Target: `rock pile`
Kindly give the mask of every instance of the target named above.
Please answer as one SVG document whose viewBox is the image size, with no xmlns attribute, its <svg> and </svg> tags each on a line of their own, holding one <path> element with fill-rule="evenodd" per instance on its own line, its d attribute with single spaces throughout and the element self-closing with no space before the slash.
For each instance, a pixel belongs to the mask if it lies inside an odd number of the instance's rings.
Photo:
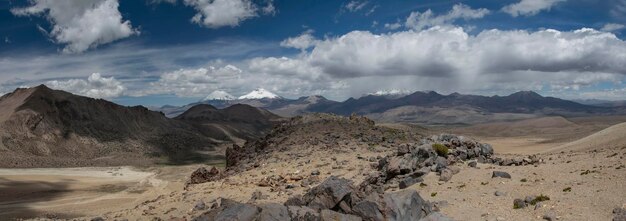
<svg viewBox="0 0 626 221">
<path fill-rule="evenodd" d="M 190 179 L 186 182 L 186 186 L 190 186 L 189 185 L 202 183 L 209 182 L 221 179 L 223 177 L 219 170 L 215 167 L 213 167 L 209 170 L 203 167 L 201 167 L 194 171 L 191 175 Z"/>
<path fill-rule="evenodd" d="M 443 134 L 420 140 L 418 143 L 407 143 L 399 145 L 395 154 L 381 158 L 378 162 L 373 165 L 378 171 L 368 176 L 364 182 L 359 187 L 366 191 L 369 187 L 397 186 L 401 189 L 403 189 L 416 183 L 423 181 L 421 177 L 432 171 L 440 174 L 440 181 L 449 181 L 453 175 L 459 172 L 460 168 L 453 166 L 456 163 L 474 159 L 481 163 L 492 163 L 493 149 L 489 144 L 479 142 L 459 136 L 447 134 Z"/>
<path fill-rule="evenodd" d="M 282 205 L 274 203 L 257 205 L 236 202 L 231 200 L 223 199 L 213 209 L 194 219 L 199 221 L 208 220 L 317 220 L 325 221 L 338 220 L 369 220 L 373 221 L 394 220 L 400 221 L 419 220 L 451 220 L 442 214 L 432 211 L 432 204 L 420 197 L 417 191 L 409 189 L 381 194 L 373 193 L 368 194 L 355 188 L 349 180 L 332 176 L 319 185 L 311 189 L 303 196 L 296 196 L 289 199 Z"/>
</svg>

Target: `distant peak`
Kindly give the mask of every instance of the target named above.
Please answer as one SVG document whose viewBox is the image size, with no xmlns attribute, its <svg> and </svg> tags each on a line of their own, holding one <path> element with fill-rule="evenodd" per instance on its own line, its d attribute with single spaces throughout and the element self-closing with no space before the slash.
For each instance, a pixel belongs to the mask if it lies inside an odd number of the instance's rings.
<svg viewBox="0 0 626 221">
<path fill-rule="evenodd" d="M 532 97 L 542 97 L 541 95 L 533 91 L 521 91 L 514 93 L 509 96 L 515 96 Z"/>
<path fill-rule="evenodd" d="M 218 90 L 211 92 L 207 97 L 206 97 L 201 101 L 218 100 L 223 100 L 221 101 L 230 100 L 234 100 L 237 98 L 232 95 L 224 91 Z"/>
<path fill-rule="evenodd" d="M 279 98 L 281 97 L 269 91 L 262 88 L 259 88 L 245 95 L 239 97 L 239 99 L 262 99 L 266 98 L 273 99 Z"/>
</svg>

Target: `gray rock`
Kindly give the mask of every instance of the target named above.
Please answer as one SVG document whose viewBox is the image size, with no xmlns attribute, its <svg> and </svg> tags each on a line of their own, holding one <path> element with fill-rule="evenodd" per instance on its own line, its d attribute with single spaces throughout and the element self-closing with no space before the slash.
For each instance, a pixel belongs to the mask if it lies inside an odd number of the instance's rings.
<svg viewBox="0 0 626 221">
<path fill-rule="evenodd" d="M 475 168 L 477 167 L 477 162 L 475 161 L 470 161 L 469 163 L 468 161 L 468 166 Z"/>
<path fill-rule="evenodd" d="M 448 169 L 451 170 L 454 175 L 458 174 L 460 172 L 461 168 L 457 166 L 448 166 Z"/>
<path fill-rule="evenodd" d="M 259 212 L 258 207 L 249 204 L 235 203 L 236 204 L 229 205 L 223 210 L 215 216 L 215 221 L 253 221 Z"/>
<path fill-rule="evenodd" d="M 357 215 L 362 218 L 369 221 L 381 221 L 385 220 L 384 217 L 380 211 L 378 204 L 374 202 L 366 200 L 367 201 L 362 201 L 353 206 L 352 210 L 353 210 L 354 214 Z"/>
<path fill-rule="evenodd" d="M 305 204 L 302 199 L 302 196 L 298 194 L 293 196 L 289 198 L 288 198 L 284 204 L 286 206 L 301 206 L 305 205 Z"/>
<path fill-rule="evenodd" d="M 313 188 L 306 193 L 302 198 L 305 204 L 314 209 L 319 210 L 325 209 L 329 209 L 333 208 L 339 204 L 339 202 L 354 191 L 354 187 L 352 186 L 352 182 L 346 179 L 335 177 L 337 176 L 331 176 L 319 185 Z"/>
<path fill-rule="evenodd" d="M 290 206 L 288 206 L 288 210 L 291 217 L 291 220 L 304 221 L 319 221 L 320 217 L 320 214 L 316 211 L 308 207 Z"/>
<path fill-rule="evenodd" d="M 498 177 L 502 178 L 506 178 L 511 179 L 511 175 L 509 173 L 501 171 L 493 171 L 492 176 L 492 178 Z"/>
<path fill-rule="evenodd" d="M 397 154 L 398 156 L 402 156 L 408 153 L 409 153 L 409 146 L 406 144 L 402 144 L 398 146 L 397 150 Z"/>
<path fill-rule="evenodd" d="M 410 176 L 403 179 L 399 182 L 399 187 L 400 189 L 404 189 L 415 184 L 419 182 L 423 182 L 423 178 L 419 177 L 418 178 L 414 178 Z"/>
<path fill-rule="evenodd" d="M 486 144 L 481 144 L 481 151 L 482 155 L 490 156 L 493 155 L 493 150 L 492 145 L 484 143 Z"/>
<path fill-rule="evenodd" d="M 96 218 L 92 218 L 91 221 L 105 221 L 105 219 L 101 217 L 94 217 Z"/>
<path fill-rule="evenodd" d="M 386 172 L 388 176 L 394 177 L 398 175 L 406 174 L 411 172 L 413 167 L 411 161 L 405 157 L 393 157 L 389 159 L 389 162 L 387 166 Z"/>
<path fill-rule="evenodd" d="M 529 204 L 537 197 L 533 196 L 526 196 L 524 200 L 527 204 Z"/>
<path fill-rule="evenodd" d="M 449 181 L 452 177 L 453 176 L 453 172 L 449 169 L 444 169 L 440 174 L 439 181 L 443 181 L 445 182 Z"/>
<path fill-rule="evenodd" d="M 320 171 L 319 170 L 315 170 L 311 172 L 311 175 L 318 176 L 316 175 L 320 175 Z"/>
<path fill-rule="evenodd" d="M 504 196 L 507 194 L 505 192 L 499 191 L 495 191 L 494 195 L 497 196 Z"/>
<path fill-rule="evenodd" d="M 625 208 L 618 207 L 613 210 L 614 218 L 613 216 L 613 221 L 626 221 L 626 208 Z"/>
<path fill-rule="evenodd" d="M 260 210 L 257 220 L 268 221 L 290 221 L 291 219 L 289 212 L 287 207 L 279 204 L 271 203 L 273 204 L 266 204 L 259 206 Z"/>
<path fill-rule="evenodd" d="M 427 216 L 419 220 L 420 221 L 452 221 L 454 220 L 438 212 L 432 212 Z"/>
<path fill-rule="evenodd" d="M 363 220 L 359 217 L 352 215 L 339 213 L 331 210 L 322 210 L 320 213 L 320 221 L 360 221 Z"/>
<path fill-rule="evenodd" d="M 193 210 L 204 210 L 206 207 L 205 203 L 201 200 L 199 200 L 194 207 Z"/>
<path fill-rule="evenodd" d="M 447 168 L 448 164 L 448 162 L 446 158 L 442 157 L 437 157 L 436 162 L 435 160 L 436 168 L 436 172 L 442 171 L 443 169 Z"/>
<path fill-rule="evenodd" d="M 385 212 L 388 220 L 403 221 L 407 221 L 418 220 L 424 217 L 432 211 L 431 205 L 426 201 L 418 194 L 416 190 L 409 189 L 405 189 L 397 192 L 389 192 L 384 194 L 384 199 L 386 207 Z"/>
<path fill-rule="evenodd" d="M 546 220 L 550 221 L 554 221 L 558 220 L 556 218 L 556 214 L 552 211 L 551 211 L 547 212 L 547 213 L 543 215 L 543 219 Z"/>
<path fill-rule="evenodd" d="M 524 200 L 520 199 L 514 199 L 513 205 L 514 204 L 513 208 L 516 209 L 525 208 L 526 206 L 526 204 Z"/>
</svg>

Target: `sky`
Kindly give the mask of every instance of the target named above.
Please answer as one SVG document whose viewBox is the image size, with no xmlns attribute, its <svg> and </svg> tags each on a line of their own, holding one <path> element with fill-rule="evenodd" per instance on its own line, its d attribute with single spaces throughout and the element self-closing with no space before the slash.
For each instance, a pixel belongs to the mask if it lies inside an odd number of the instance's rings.
<svg viewBox="0 0 626 221">
<path fill-rule="evenodd" d="M 0 94 L 8 93 L 19 87 L 29 87 L 41 84 L 89 97 L 102 98 L 126 105 L 179 105 L 197 101 L 216 91 L 222 91 L 237 97 L 257 88 L 264 88 L 286 98 L 314 95 L 320 95 L 339 101 L 383 90 L 423 91 L 432 90 L 445 94 L 455 92 L 486 95 L 505 95 L 522 90 L 533 90 L 543 95 L 572 99 L 626 100 L 626 0 L 378 0 L 66 0 L 0 0 Z"/>
</svg>

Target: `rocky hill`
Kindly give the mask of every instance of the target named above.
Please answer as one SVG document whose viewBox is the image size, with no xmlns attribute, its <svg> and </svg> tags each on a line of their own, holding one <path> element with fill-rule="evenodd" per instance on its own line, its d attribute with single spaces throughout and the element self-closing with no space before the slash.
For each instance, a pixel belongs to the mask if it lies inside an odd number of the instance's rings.
<svg viewBox="0 0 626 221">
<path fill-rule="evenodd" d="M 205 160 L 202 151 L 212 150 L 220 143 L 233 141 L 221 131 L 210 130 L 204 127 L 199 128 L 184 119 L 194 119 L 196 112 L 190 112 L 180 120 L 167 118 L 162 114 L 140 106 L 130 107 L 121 106 L 101 99 L 94 99 L 75 95 L 63 91 L 53 90 L 42 85 L 33 88 L 19 89 L 0 98 L 0 150 L 1 154 L 0 167 L 48 167 L 151 164 L 155 162 L 173 164 L 201 161 Z M 257 115 L 247 115 L 246 108 L 238 106 L 224 111 L 236 124 L 227 125 L 233 131 L 242 126 L 242 137 L 251 137 L 254 133 L 251 128 L 270 126 L 264 121 L 250 121 L 246 116 L 254 117 Z M 275 118 L 264 111 L 269 118 Z"/>
</svg>

